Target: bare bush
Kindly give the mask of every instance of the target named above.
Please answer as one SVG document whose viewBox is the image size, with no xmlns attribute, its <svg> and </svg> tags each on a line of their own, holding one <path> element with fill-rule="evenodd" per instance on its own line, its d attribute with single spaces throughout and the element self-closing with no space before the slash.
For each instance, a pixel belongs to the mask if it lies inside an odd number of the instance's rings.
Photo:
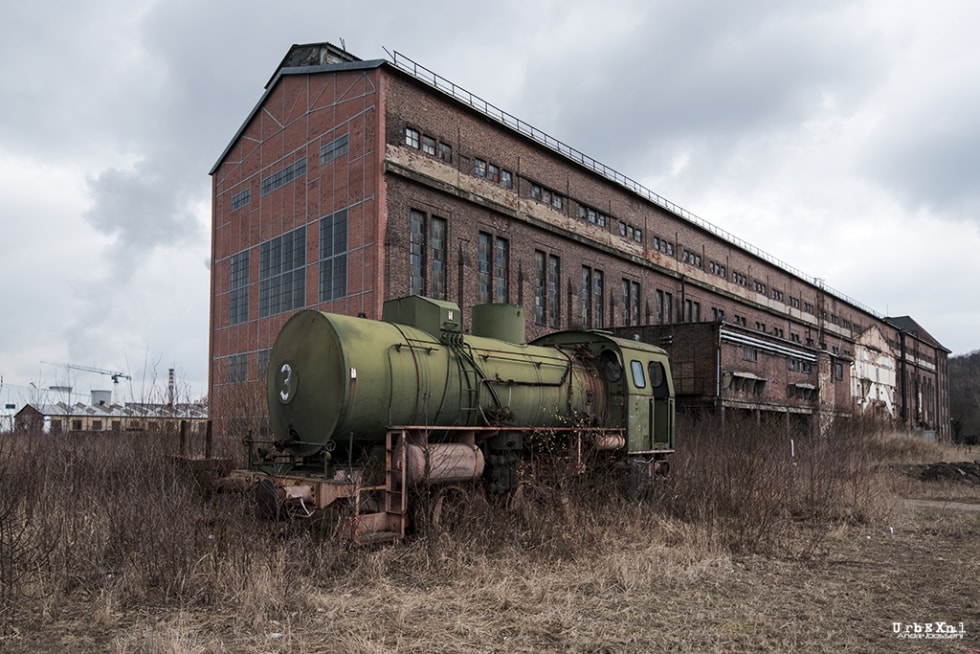
<svg viewBox="0 0 980 654">
<path fill-rule="evenodd" d="M 842 424 L 836 425 L 824 435 L 811 435 L 788 430 L 785 424 L 765 424 L 754 420 L 728 421 L 724 429 L 714 420 L 702 420 L 682 426 L 683 438 L 673 461 L 671 477 L 661 485 L 654 501 L 669 515 L 696 525 L 707 547 L 720 547 L 732 552 L 772 552 L 786 545 L 793 524 L 802 521 L 817 524 L 839 521 L 863 521 L 880 511 L 879 494 L 873 474 L 877 462 L 873 446 L 874 436 Z"/>
<path fill-rule="evenodd" d="M 478 498 L 460 505 L 462 519 L 416 534 L 405 544 L 360 549 L 344 542 L 326 522 L 272 523 L 255 515 L 250 495 L 200 495 L 187 468 L 174 462 L 177 436 L 134 433 L 31 435 L 0 441 L 0 545 L 5 615 L 37 621 L 69 604 L 88 606 L 92 620 L 111 632 L 126 633 L 117 622 L 128 606 L 147 613 L 166 609 L 201 616 L 220 615 L 227 628 L 283 634 L 283 644 L 316 621 L 337 621 L 343 643 L 389 643 L 383 633 L 357 632 L 357 613 L 384 606 L 379 624 L 411 632 L 420 607 L 403 609 L 384 603 L 392 594 L 411 604 L 416 588 L 431 598 L 441 596 L 440 588 L 467 598 L 459 607 L 442 607 L 447 620 L 473 602 L 486 607 L 486 615 L 518 615 L 513 607 L 528 603 L 520 594 L 539 592 L 524 576 L 547 575 L 553 590 L 568 598 L 588 595 L 653 597 L 664 584 L 684 587 L 733 567 L 732 561 L 750 554 L 772 555 L 779 560 L 811 554 L 824 535 L 839 529 L 873 525 L 883 511 L 874 469 L 907 445 L 837 425 L 826 437 L 789 433 L 784 425 L 728 424 L 724 432 L 711 422 L 681 422 L 670 476 L 637 491 L 635 471 L 593 451 L 582 460 L 569 456 L 541 456 L 518 498 Z M 119 652 L 166 646 L 149 637 L 156 627 L 143 617 L 145 635 L 117 641 Z M 577 612 L 570 609 L 548 619 L 579 626 Z M 181 640 L 176 621 L 168 627 L 172 643 Z M 419 631 L 418 643 L 433 644 Z"/>
</svg>

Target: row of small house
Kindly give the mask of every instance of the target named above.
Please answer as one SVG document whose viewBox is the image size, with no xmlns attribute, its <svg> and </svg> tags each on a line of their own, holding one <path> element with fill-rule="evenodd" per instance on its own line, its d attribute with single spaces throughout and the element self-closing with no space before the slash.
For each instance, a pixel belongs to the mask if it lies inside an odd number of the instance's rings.
<svg viewBox="0 0 980 654">
<path fill-rule="evenodd" d="M 52 404 L 44 403 L 28 403 L 14 415 L 14 429 L 18 431 L 51 433 L 117 431 L 176 432 L 180 430 L 180 422 L 188 421 L 191 433 L 205 433 L 208 416 L 207 406 L 199 404 L 173 404 L 127 403 L 123 405 L 112 403 L 89 404 L 57 402 Z"/>
</svg>

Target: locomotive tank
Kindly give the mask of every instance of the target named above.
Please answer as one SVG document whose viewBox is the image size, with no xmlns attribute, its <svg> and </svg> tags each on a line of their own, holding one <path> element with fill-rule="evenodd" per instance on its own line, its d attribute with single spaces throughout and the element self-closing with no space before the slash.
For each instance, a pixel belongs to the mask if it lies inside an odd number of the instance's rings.
<svg viewBox="0 0 980 654">
<path fill-rule="evenodd" d="M 365 446 L 381 441 L 390 426 L 480 426 L 490 424 L 545 427 L 567 424 L 570 416 L 586 416 L 595 421 L 603 419 L 607 400 L 602 382 L 593 366 L 557 347 L 520 344 L 487 337 L 463 335 L 445 317 L 454 315 L 437 302 L 426 300 L 425 306 L 441 312 L 437 318 L 416 326 L 307 310 L 292 316 L 281 330 L 272 351 L 267 376 L 267 396 L 270 422 L 281 447 L 295 456 L 306 457 L 347 444 Z"/>
</svg>

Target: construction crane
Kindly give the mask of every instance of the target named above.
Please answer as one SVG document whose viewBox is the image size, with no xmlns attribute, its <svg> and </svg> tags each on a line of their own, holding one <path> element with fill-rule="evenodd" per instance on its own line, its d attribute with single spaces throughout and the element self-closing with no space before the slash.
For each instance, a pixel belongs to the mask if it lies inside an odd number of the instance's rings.
<svg viewBox="0 0 980 654">
<path fill-rule="evenodd" d="M 106 375 L 110 377 L 114 384 L 118 384 L 120 379 L 132 380 L 131 376 L 126 373 L 86 366 L 66 363 L 58 363 L 41 361 L 45 364 L 64 367 L 70 369 L 89 372 Z"/>
</svg>

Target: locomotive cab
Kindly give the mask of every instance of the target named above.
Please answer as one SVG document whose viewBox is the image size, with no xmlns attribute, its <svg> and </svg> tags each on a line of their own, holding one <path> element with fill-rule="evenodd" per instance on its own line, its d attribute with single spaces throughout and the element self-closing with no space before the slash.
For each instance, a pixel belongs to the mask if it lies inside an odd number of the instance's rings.
<svg viewBox="0 0 980 654">
<path fill-rule="evenodd" d="M 609 427 L 619 427 L 626 430 L 626 449 L 628 454 L 664 456 L 673 451 L 675 410 L 673 386 L 667 353 L 661 348 L 644 343 L 617 338 L 600 331 L 582 332 L 558 332 L 533 341 L 534 345 L 544 346 L 549 345 L 577 352 L 579 357 L 583 357 L 583 350 L 587 350 L 596 374 L 602 378 L 606 389 L 606 414 L 601 417 L 602 424 Z"/>
</svg>

